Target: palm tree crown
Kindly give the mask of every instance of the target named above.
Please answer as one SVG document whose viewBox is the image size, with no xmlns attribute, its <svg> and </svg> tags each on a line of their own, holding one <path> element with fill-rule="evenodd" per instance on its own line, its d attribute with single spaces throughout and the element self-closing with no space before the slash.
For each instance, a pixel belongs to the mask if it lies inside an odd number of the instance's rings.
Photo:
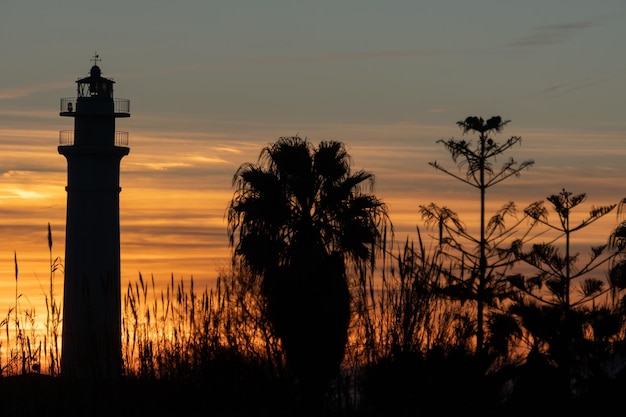
<svg viewBox="0 0 626 417">
<path fill-rule="evenodd" d="M 374 246 L 381 237 L 381 226 L 388 219 L 385 204 L 372 195 L 366 194 L 362 191 L 363 183 L 373 187 L 374 175 L 361 170 L 354 173 L 350 171 L 350 158 L 342 142 L 332 141 L 322 141 L 316 149 L 305 139 L 296 136 L 281 138 L 261 151 L 258 164 L 246 163 L 239 168 L 234 177 L 233 184 L 236 190 L 228 211 L 229 236 L 231 245 L 253 272 L 262 274 L 269 268 L 289 264 L 299 248 L 324 250 L 326 254 L 341 253 L 344 260 L 360 261 L 372 259 Z"/>
</svg>

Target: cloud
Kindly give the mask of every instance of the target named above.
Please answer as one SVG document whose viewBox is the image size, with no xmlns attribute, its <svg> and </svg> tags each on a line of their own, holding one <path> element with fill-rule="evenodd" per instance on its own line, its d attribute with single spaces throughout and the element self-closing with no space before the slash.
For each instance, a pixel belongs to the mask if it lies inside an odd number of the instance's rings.
<svg viewBox="0 0 626 417">
<path fill-rule="evenodd" d="M 599 25 L 595 19 L 588 19 L 575 22 L 548 25 L 536 27 L 531 34 L 515 39 L 506 45 L 510 47 L 528 47 L 543 46 L 566 42 L 572 37 L 578 33 L 590 28 Z"/>
<path fill-rule="evenodd" d="M 10 190 L 0 190 L 0 192 L 4 192 L 0 196 L 0 200 L 9 198 L 30 199 L 42 199 L 49 198 L 50 194 L 38 192 L 38 191 L 22 189 L 14 189 Z"/>
<path fill-rule="evenodd" d="M 191 166 L 191 164 L 178 162 L 155 162 L 151 163 L 135 163 L 131 165 L 144 167 L 150 170 L 162 171 L 174 168 L 187 167 Z"/>
<path fill-rule="evenodd" d="M 225 147 L 215 147 L 214 150 L 218 152 L 224 152 L 236 154 L 240 154 L 243 152 L 239 149 L 238 149 L 231 147 L 223 146 Z"/>
<path fill-rule="evenodd" d="M 552 85 L 541 90 L 540 94 L 556 96 L 561 96 L 567 93 L 591 87 L 609 81 L 626 73 L 626 67 L 620 70 L 602 74 L 595 76 L 591 76 L 569 82 Z"/>
<path fill-rule="evenodd" d="M 0 90 L 0 100 L 5 99 L 12 99 L 24 97 L 34 94 L 59 90 L 66 89 L 72 85 L 66 81 L 61 82 L 54 82 L 35 84 L 27 86 L 16 88 L 9 88 Z"/>
<path fill-rule="evenodd" d="M 217 164 L 231 164 L 229 163 L 231 162 L 221 158 L 213 158 L 201 156 L 196 156 L 191 158 L 192 160 L 204 163 Z"/>
</svg>

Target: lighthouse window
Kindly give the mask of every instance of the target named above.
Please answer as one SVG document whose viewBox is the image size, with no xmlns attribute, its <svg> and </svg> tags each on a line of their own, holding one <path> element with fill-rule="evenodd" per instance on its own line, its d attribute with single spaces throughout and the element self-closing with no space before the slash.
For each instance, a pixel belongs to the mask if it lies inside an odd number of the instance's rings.
<svg viewBox="0 0 626 417">
<path fill-rule="evenodd" d="M 89 87 L 90 95 L 97 95 L 97 85 L 96 83 L 92 81 Z"/>
</svg>

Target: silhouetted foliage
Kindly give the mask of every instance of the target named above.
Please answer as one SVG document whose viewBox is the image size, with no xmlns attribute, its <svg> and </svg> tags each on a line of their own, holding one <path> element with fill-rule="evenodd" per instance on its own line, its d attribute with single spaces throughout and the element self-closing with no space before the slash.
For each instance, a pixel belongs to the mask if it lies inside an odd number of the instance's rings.
<svg viewBox="0 0 626 417">
<path fill-rule="evenodd" d="M 441 207 L 434 204 L 419 207 L 422 217 L 429 224 L 437 228 L 441 250 L 448 255 L 452 267 L 448 273 L 449 281 L 443 290 L 450 298 L 476 302 L 476 353 L 482 355 L 484 349 L 485 311 L 509 296 L 509 287 L 504 277 L 514 261 L 512 248 L 505 245 L 512 243 L 512 237 L 523 220 L 516 217 L 517 210 L 513 202 L 508 203 L 488 220 L 486 216 L 485 202 L 487 189 L 512 176 L 519 176 L 520 172 L 535 164 L 531 159 L 518 164 L 512 157 L 505 161 L 498 170 L 493 167 L 495 160 L 501 155 L 522 141 L 520 136 L 513 136 L 502 143 L 495 142 L 491 135 L 502 131 L 509 122 L 497 115 L 485 121 L 482 117 L 469 117 L 457 123 L 463 134 L 473 133 L 478 134 L 478 142 L 455 139 L 440 140 L 458 167 L 466 169 L 465 176 L 459 175 L 443 167 L 437 162 L 431 162 L 430 165 L 460 181 L 479 190 L 480 198 L 480 236 L 472 236 L 454 211 L 446 207 Z M 506 225 L 506 218 L 513 219 L 514 225 Z"/>
<path fill-rule="evenodd" d="M 351 172 L 349 157 L 342 142 L 322 141 L 316 148 L 307 140 L 296 136 L 281 138 L 261 151 L 258 164 L 245 163 L 239 168 L 232 180 L 236 190 L 228 211 L 230 244 L 234 247 L 233 258 L 249 269 L 251 276 L 261 278 L 260 287 L 273 330 L 282 343 L 288 365 L 298 379 L 304 395 L 310 396 L 310 401 L 318 402 L 331 379 L 338 374 L 347 342 L 350 317 L 350 295 L 346 269 L 348 264 L 373 266 L 376 247 L 381 238 L 381 229 L 387 222 L 386 207 L 382 202 L 362 189 L 366 184 L 373 185 L 374 175 L 364 171 Z"/>
<path fill-rule="evenodd" d="M 556 223 L 549 220 L 550 210 L 540 201 L 532 204 L 524 210 L 532 219 L 554 234 L 541 233 L 548 241 L 534 244 L 527 250 L 521 243 L 517 248 L 516 256 L 534 271 L 527 275 L 517 274 L 508 277 L 511 284 L 522 292 L 502 314 L 494 318 L 493 324 L 507 321 L 508 327 L 492 328 L 493 338 L 504 344 L 504 338 L 524 343 L 529 353 L 525 367 L 530 368 L 537 363 L 549 364 L 560 376 L 560 386 L 553 381 L 551 389 L 567 392 L 569 397 L 577 397 L 584 394 L 594 379 L 607 377 L 606 367 L 623 339 L 623 308 L 608 295 L 619 293 L 623 288 L 615 286 L 620 280 L 621 262 L 614 261 L 623 256 L 624 242 L 618 227 L 606 244 L 590 248 L 589 254 L 585 259 L 573 251 L 573 234 L 589 226 L 613 211 L 619 204 L 613 204 L 592 208 L 587 216 L 574 223 L 574 209 L 586 200 L 586 194 L 573 194 L 564 189 L 559 193 L 546 198 L 557 217 Z M 605 267 L 605 275 L 598 271 Z"/>
</svg>

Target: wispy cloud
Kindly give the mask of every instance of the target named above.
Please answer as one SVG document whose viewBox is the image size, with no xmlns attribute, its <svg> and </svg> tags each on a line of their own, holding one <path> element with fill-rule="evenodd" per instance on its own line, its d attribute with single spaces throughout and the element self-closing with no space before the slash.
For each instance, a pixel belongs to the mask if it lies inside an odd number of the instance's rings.
<svg viewBox="0 0 626 417">
<path fill-rule="evenodd" d="M 506 45 L 510 47 L 528 47 L 543 46 L 566 42 L 576 34 L 592 27 L 598 26 L 599 23 L 597 19 L 588 19 L 580 21 L 540 26 L 533 29 L 532 33 L 522 37 L 515 39 Z"/>
<path fill-rule="evenodd" d="M 626 67 L 620 70 L 595 76 L 591 76 L 576 80 L 552 85 L 545 88 L 540 91 L 540 94 L 559 97 L 567 93 L 591 87 L 611 80 L 615 78 L 626 74 Z"/>
<path fill-rule="evenodd" d="M 243 152 L 239 149 L 227 146 L 222 146 L 224 147 L 215 147 L 214 150 L 218 152 L 223 152 L 235 154 L 240 154 Z"/>
<path fill-rule="evenodd" d="M 13 88 L 0 89 L 0 100 L 13 99 L 17 98 L 24 97 L 34 94 L 59 90 L 66 89 L 71 86 L 71 83 L 66 81 L 58 81 L 56 82 L 42 83 L 25 86 L 21 87 Z"/>
<path fill-rule="evenodd" d="M 35 191 L 31 190 L 19 189 L 15 189 L 6 192 L 0 195 L 0 200 L 8 198 L 31 199 L 41 199 L 48 198 L 51 196 L 48 194 L 42 193 Z"/>
<path fill-rule="evenodd" d="M 137 166 L 141 166 L 149 169 L 150 170 L 162 171 L 174 168 L 188 167 L 192 165 L 187 163 L 171 162 L 155 162 L 153 163 L 135 163 L 131 165 Z"/>
<path fill-rule="evenodd" d="M 191 158 L 192 160 L 197 161 L 202 163 L 219 164 L 228 164 L 231 162 L 221 158 L 215 158 L 200 156 L 196 156 Z"/>
</svg>

